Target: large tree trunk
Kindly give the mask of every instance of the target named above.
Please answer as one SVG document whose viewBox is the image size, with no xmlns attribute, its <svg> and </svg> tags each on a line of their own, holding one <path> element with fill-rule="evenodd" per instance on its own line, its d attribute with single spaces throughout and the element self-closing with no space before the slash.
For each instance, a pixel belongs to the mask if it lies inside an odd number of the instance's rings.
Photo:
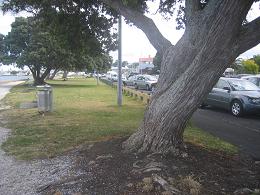
<svg viewBox="0 0 260 195">
<path fill-rule="evenodd" d="M 63 73 L 63 76 L 62 77 L 64 81 L 67 80 L 68 73 L 69 72 L 65 70 Z"/>
<path fill-rule="evenodd" d="M 145 113 L 144 119 L 138 130 L 128 140 L 123 143 L 123 147 L 128 151 L 149 152 L 157 152 L 166 154 L 179 152 L 183 147 L 183 133 L 188 120 L 212 88 L 226 68 L 231 64 L 240 53 L 237 42 L 241 26 L 241 19 L 250 7 L 250 3 L 239 1 L 232 3 L 225 3 L 219 4 L 217 11 L 208 14 L 206 18 L 202 18 L 194 19 L 187 27 L 183 36 L 175 46 L 172 46 L 163 52 L 163 57 L 160 77 L 155 92 Z"/>
<path fill-rule="evenodd" d="M 257 45 L 260 41 L 260 17 L 246 24 L 243 23 L 254 0 L 212 0 L 208 1 L 192 0 L 185 0 L 185 23 L 186 29 L 184 34 L 178 43 L 174 46 L 162 35 L 152 20 L 139 11 L 131 7 L 119 0 L 100 0 L 110 6 L 119 12 L 128 20 L 132 22 L 145 33 L 147 37 L 157 51 L 163 55 L 159 80 L 154 94 L 146 111 L 142 124 L 137 131 L 128 140 L 123 143 L 123 147 L 128 151 L 151 152 L 155 152 L 166 153 L 179 151 L 183 146 L 183 132 L 188 120 L 208 93 L 224 71 L 235 59 L 238 55 Z"/>
<path fill-rule="evenodd" d="M 34 78 L 34 86 L 40 85 L 44 85 L 45 83 L 44 79 L 41 77 L 38 77 Z"/>
<path fill-rule="evenodd" d="M 41 75 L 41 71 L 40 70 L 36 70 L 33 68 L 29 67 L 32 73 L 34 81 L 34 86 L 40 85 L 44 85 L 45 84 L 45 80 L 48 74 L 50 73 L 51 69 L 52 68 L 47 68 Z"/>
</svg>

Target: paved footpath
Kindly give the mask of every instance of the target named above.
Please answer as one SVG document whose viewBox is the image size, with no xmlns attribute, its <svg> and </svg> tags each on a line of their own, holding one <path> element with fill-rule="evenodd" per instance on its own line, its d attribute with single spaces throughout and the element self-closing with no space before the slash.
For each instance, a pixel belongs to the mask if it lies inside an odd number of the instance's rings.
<svg viewBox="0 0 260 195">
<path fill-rule="evenodd" d="M 23 81 L 7 82 L 0 81 L 0 100 L 9 92 L 10 88 L 23 82 Z"/>
<path fill-rule="evenodd" d="M 38 187 L 46 185 L 51 182 L 57 181 L 60 178 L 65 176 L 69 174 L 71 169 L 72 163 L 71 156 L 63 156 L 52 159 L 44 160 L 37 160 L 28 162 L 22 161 L 18 161 L 13 157 L 7 155 L 0 147 L 0 195 L 35 195 Z M 0 100 L 7 94 L 11 87 L 20 83 L 19 81 L 17 82 L 10 82 L 0 83 Z M 0 127 L 0 145 L 7 139 L 10 133 L 10 130 L 5 128 Z M 1 117 L 0 115 L 0 120 L 2 120 Z"/>
</svg>

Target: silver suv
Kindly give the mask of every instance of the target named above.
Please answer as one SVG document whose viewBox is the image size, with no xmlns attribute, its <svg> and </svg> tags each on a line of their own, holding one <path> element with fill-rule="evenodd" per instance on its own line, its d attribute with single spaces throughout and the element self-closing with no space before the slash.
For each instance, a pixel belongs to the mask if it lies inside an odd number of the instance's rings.
<svg viewBox="0 0 260 195">
<path fill-rule="evenodd" d="M 136 89 L 144 89 L 153 91 L 157 83 L 157 78 L 153 76 L 149 75 L 138 75 L 135 81 L 134 80 L 134 85 Z"/>
</svg>

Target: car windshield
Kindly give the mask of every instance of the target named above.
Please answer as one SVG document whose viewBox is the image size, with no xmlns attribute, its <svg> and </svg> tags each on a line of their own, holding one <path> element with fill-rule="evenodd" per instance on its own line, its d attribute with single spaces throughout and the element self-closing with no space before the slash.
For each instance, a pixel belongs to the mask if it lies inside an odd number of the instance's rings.
<svg viewBox="0 0 260 195">
<path fill-rule="evenodd" d="M 253 91 L 260 90 L 260 88 L 259 88 L 254 84 L 246 80 L 229 80 L 230 85 L 235 89 L 233 90 L 240 91 Z"/>
<path fill-rule="evenodd" d="M 157 79 L 157 78 L 153 76 L 149 75 L 146 75 L 145 78 L 150 81 L 158 80 Z"/>
<path fill-rule="evenodd" d="M 136 78 L 136 76 L 131 76 L 127 79 L 130 80 L 135 80 Z"/>
</svg>

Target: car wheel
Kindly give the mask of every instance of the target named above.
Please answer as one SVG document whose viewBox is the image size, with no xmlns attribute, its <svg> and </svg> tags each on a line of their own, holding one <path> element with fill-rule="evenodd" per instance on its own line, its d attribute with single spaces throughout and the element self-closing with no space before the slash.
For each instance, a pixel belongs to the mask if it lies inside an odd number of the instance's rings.
<svg viewBox="0 0 260 195">
<path fill-rule="evenodd" d="M 149 85 L 146 85 L 146 90 L 149 91 L 150 89 Z"/>
<path fill-rule="evenodd" d="M 152 92 L 156 91 L 155 90 L 155 86 L 152 86 L 151 89 Z"/>
<path fill-rule="evenodd" d="M 237 100 L 234 100 L 231 104 L 231 109 L 230 107 L 231 111 L 230 109 L 232 115 L 237 116 L 242 116 L 243 112 L 243 106 L 241 102 Z"/>
<path fill-rule="evenodd" d="M 135 85 L 135 89 L 138 89 L 138 86 L 135 82 L 134 87 Z"/>
</svg>

